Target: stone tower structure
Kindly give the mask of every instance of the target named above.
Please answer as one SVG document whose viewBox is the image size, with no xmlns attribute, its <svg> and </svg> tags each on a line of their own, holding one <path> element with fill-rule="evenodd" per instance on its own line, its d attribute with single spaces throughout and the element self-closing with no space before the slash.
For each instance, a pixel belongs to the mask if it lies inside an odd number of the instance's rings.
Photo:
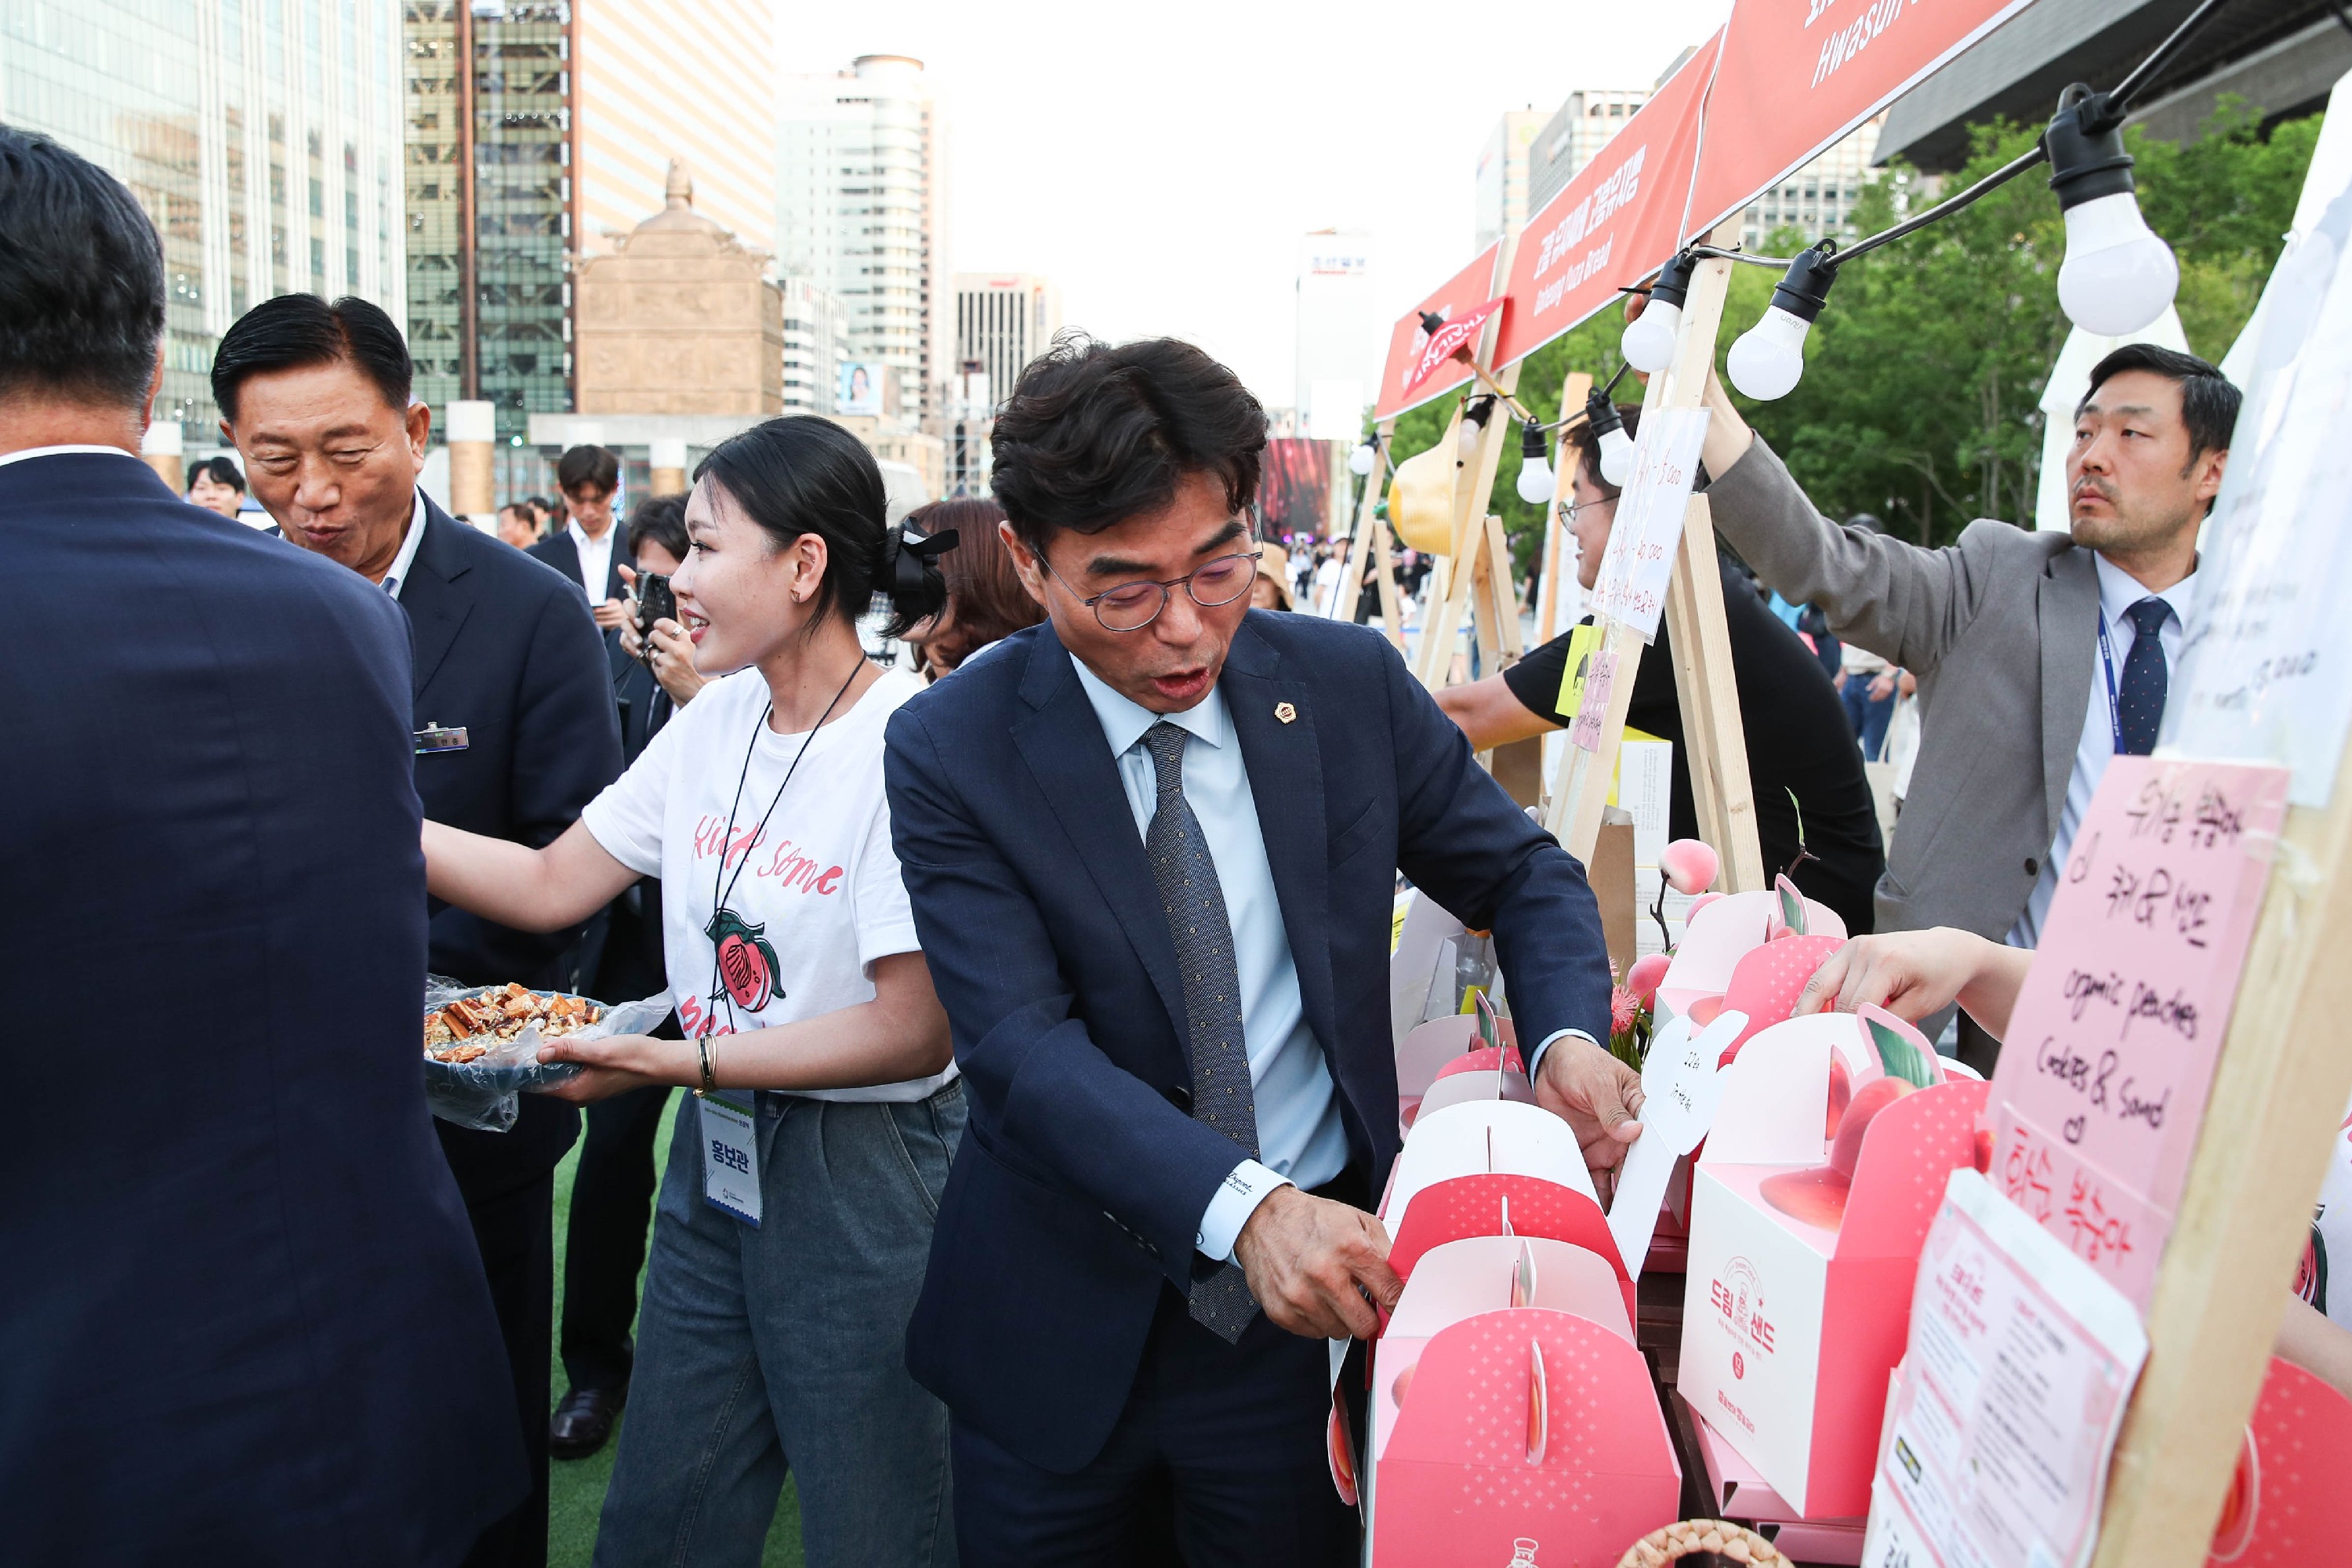
<svg viewBox="0 0 2352 1568">
<path fill-rule="evenodd" d="M 608 255 L 583 258 L 576 264 L 577 411 L 583 415 L 701 415 L 772 416 L 782 412 L 782 291 L 766 275 L 767 255 L 742 244 L 721 225 L 694 211 L 691 181 L 682 162 L 670 161 L 664 210 L 645 220 Z"/>
</svg>

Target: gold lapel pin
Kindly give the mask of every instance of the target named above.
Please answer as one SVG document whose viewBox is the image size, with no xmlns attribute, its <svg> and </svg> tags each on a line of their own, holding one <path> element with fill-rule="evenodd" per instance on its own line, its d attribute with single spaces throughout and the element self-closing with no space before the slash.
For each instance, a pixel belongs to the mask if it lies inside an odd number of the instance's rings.
<svg viewBox="0 0 2352 1568">
<path fill-rule="evenodd" d="M 1297 711 L 1294 704 L 1286 700 L 1276 704 L 1274 712 L 1278 721 L 1284 724 L 1293 723 L 1297 716 Z"/>
</svg>

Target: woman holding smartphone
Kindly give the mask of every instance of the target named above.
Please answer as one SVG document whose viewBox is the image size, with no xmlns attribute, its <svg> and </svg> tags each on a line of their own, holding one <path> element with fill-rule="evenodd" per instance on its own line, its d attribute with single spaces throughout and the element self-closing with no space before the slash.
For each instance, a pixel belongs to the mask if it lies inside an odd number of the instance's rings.
<svg viewBox="0 0 2352 1568">
<path fill-rule="evenodd" d="M 690 546 L 671 584 L 704 687 L 558 840 L 539 851 L 427 823 L 423 833 L 432 893 L 491 920 L 525 929 L 559 929 L 584 919 L 644 874 L 663 878 L 668 981 L 687 1039 L 622 1037 L 551 1044 L 541 1057 L 584 1067 L 559 1093 L 583 1102 L 648 1083 L 684 1085 L 648 1268 L 628 1413 L 600 1527 L 597 1563 L 756 1563 L 788 1468 L 796 1474 L 809 1563 L 952 1563 L 947 1414 L 904 1370 L 903 1335 L 923 1274 L 938 1200 L 966 1117 L 944 1014 L 932 990 L 892 849 L 882 774 L 884 721 L 919 685 L 866 658 L 854 624 L 876 594 L 896 588 L 880 472 L 862 444 L 828 420 L 771 420 L 724 443 L 702 464 L 686 512 Z M 942 588 L 931 572 L 893 603 L 901 626 L 938 610 Z"/>
</svg>

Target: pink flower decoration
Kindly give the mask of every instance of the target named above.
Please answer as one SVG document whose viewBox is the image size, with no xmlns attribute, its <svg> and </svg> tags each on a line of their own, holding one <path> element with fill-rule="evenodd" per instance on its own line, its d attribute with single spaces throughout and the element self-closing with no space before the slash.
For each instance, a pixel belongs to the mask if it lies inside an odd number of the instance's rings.
<svg viewBox="0 0 2352 1568">
<path fill-rule="evenodd" d="M 1649 1006 L 1672 962 L 1665 953 L 1652 953 L 1638 960 L 1628 973 L 1625 988 L 1642 1005 Z"/>
<path fill-rule="evenodd" d="M 1633 1026 L 1640 1004 L 1633 994 L 1622 985 L 1612 987 L 1612 1034 L 1621 1034 Z"/>
<path fill-rule="evenodd" d="M 1719 859 L 1716 852 L 1701 839 L 1680 839 L 1670 843 L 1661 854 L 1660 866 L 1666 880 L 1676 891 L 1687 895 L 1697 895 L 1713 885 L 1720 869 Z"/>
</svg>

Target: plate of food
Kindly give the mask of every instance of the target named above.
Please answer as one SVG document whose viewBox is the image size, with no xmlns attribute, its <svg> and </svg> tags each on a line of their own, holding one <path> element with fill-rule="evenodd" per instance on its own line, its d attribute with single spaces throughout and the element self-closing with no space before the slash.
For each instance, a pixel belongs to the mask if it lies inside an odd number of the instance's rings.
<svg viewBox="0 0 2352 1568">
<path fill-rule="evenodd" d="M 604 1033 L 610 1009 L 595 1000 L 562 993 L 537 991 L 512 982 L 507 985 L 428 993 L 429 1006 L 424 1016 L 423 1047 L 427 1085 L 496 1094 L 548 1088 L 577 1075 L 574 1063 L 540 1063 L 537 1052 L 548 1040 L 588 1032 Z"/>
</svg>

